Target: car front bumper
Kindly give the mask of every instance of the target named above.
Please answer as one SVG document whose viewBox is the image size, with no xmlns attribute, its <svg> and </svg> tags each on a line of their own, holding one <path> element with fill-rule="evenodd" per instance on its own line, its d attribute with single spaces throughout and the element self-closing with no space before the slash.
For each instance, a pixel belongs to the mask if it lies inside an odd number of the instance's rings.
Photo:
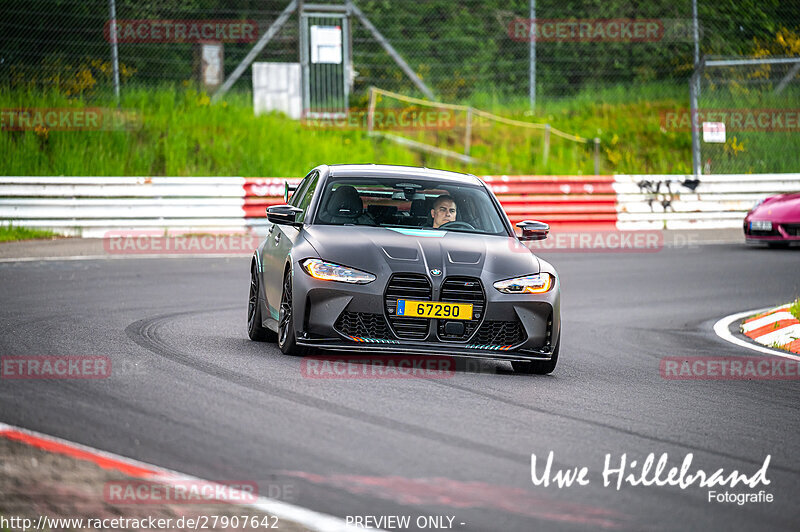
<svg viewBox="0 0 800 532">
<path fill-rule="evenodd" d="M 475 305 L 474 309 L 480 309 L 480 316 L 471 327 L 465 323 L 466 333 L 459 338 L 443 337 L 439 319 L 420 319 L 416 324 L 427 323 L 427 331 L 423 337 L 411 338 L 398 332 L 400 327 L 394 327 L 387 297 L 388 279 L 381 279 L 365 285 L 353 285 L 313 279 L 297 268 L 293 277 L 293 288 L 295 312 L 295 333 L 299 345 L 327 351 L 368 352 L 423 355 L 427 354 L 511 360 L 550 360 L 560 335 L 560 288 L 557 275 L 552 289 L 545 294 L 503 294 L 492 287 L 493 280 L 481 276 L 480 280 L 483 296 L 483 306 Z M 438 296 L 445 279 L 432 279 L 432 300 L 441 301 Z"/>
</svg>

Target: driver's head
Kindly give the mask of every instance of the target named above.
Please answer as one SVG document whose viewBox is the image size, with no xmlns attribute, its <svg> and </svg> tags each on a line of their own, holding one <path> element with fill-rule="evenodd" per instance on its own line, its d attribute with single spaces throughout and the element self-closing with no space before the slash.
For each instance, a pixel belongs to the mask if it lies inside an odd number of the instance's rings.
<svg viewBox="0 0 800 532">
<path fill-rule="evenodd" d="M 431 210 L 431 215 L 433 219 L 433 228 L 437 228 L 446 223 L 451 222 L 456 220 L 456 206 L 455 202 L 451 196 L 445 194 L 438 197 L 434 202 L 433 207 Z"/>
</svg>

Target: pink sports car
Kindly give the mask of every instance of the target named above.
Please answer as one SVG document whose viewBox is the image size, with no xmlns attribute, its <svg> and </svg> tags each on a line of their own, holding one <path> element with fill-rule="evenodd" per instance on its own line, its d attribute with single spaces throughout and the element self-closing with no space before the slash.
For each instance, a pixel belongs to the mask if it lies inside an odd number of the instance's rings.
<svg viewBox="0 0 800 532">
<path fill-rule="evenodd" d="M 744 228 L 745 238 L 748 243 L 759 242 L 765 242 L 771 247 L 787 247 L 793 242 L 800 242 L 800 193 L 789 193 L 772 196 L 760 201 L 749 211 L 744 220 Z"/>
</svg>

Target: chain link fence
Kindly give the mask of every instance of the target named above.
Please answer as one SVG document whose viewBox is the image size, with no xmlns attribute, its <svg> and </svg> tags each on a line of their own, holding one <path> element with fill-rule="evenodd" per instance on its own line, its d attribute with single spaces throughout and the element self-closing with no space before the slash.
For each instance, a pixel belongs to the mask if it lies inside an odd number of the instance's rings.
<svg viewBox="0 0 800 532">
<path fill-rule="evenodd" d="M 691 0 L 661 2 L 522 0 L 424 0 L 416 1 L 356 0 L 356 4 L 441 100 L 452 102 L 529 97 L 531 50 L 530 6 L 535 3 L 535 62 L 537 99 L 563 98 L 588 87 L 623 86 L 631 93 L 653 81 L 683 86 L 693 70 L 694 56 Z M 29 0 L 2 3 L 0 71 L 4 83 L 58 85 L 77 92 L 110 84 L 109 0 Z M 753 41 L 774 42 L 785 27 L 784 39 L 795 35 L 800 24 L 800 4 L 793 2 L 767 2 L 754 7 L 733 1 L 698 1 L 702 54 L 735 55 L 754 53 Z M 256 36 L 262 34 L 290 2 L 284 0 L 178 0 L 167 2 L 142 2 L 138 0 L 115 0 L 117 17 L 121 23 L 140 21 L 252 21 L 257 25 Z M 122 83 L 150 84 L 191 81 L 196 67 L 193 43 L 149 35 L 147 39 L 122 39 L 118 47 Z M 351 32 L 355 96 L 364 96 L 371 85 L 419 96 L 416 89 L 363 24 L 354 19 Z M 298 62 L 298 20 L 296 11 L 260 54 L 258 60 Z M 224 44 L 225 70 L 229 73 L 248 52 L 255 39 Z M 249 71 L 236 85 L 245 89 L 250 88 Z M 645 29 L 638 33 L 637 24 Z"/>
<path fill-rule="evenodd" d="M 800 71 L 800 57 L 786 58 L 741 59 L 740 58 L 708 58 L 699 73 L 697 128 L 700 170 L 702 174 L 737 174 L 789 172 L 798 171 L 800 156 L 800 84 L 794 81 Z M 686 123 L 685 111 L 678 119 Z"/>
</svg>

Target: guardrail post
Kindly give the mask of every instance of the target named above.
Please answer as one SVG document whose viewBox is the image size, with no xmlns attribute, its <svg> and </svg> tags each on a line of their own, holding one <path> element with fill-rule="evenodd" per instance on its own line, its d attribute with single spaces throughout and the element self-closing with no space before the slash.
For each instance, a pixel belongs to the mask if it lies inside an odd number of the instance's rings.
<svg viewBox="0 0 800 532">
<path fill-rule="evenodd" d="M 597 136 L 594 139 L 594 175 L 599 175 L 599 164 L 600 144 L 600 140 Z"/>
</svg>

